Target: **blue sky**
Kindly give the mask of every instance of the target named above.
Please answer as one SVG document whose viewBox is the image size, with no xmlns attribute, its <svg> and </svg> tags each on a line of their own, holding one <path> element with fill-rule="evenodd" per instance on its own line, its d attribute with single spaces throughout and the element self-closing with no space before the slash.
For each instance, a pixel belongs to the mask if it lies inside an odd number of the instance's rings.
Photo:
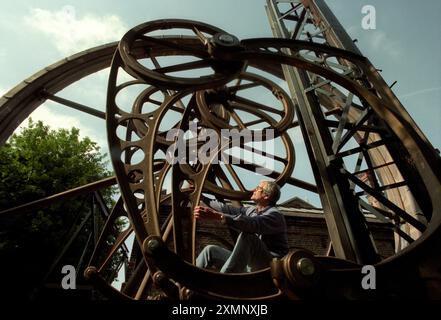
<svg viewBox="0 0 441 320">
<path fill-rule="evenodd" d="M 265 0 L 213 0 L 101 1 L 59 1 L 51 0 L 29 1 L 3 2 L 0 14 L 0 71 L 0 95 L 37 71 L 67 56 L 94 46 L 118 40 L 129 29 L 143 22 L 156 19 L 177 18 L 197 20 L 217 26 L 235 35 L 240 39 L 272 36 L 264 8 Z M 369 1 L 355 0 L 326 1 L 351 37 L 359 39 L 357 43 L 362 53 L 368 57 L 376 67 L 383 70 L 382 75 L 388 84 L 398 81 L 393 90 L 411 115 L 435 147 L 441 148 L 441 68 L 440 64 L 441 58 L 441 1 L 427 0 L 418 3 L 410 0 Z M 79 127 L 83 135 L 88 135 L 106 149 L 105 125 L 102 121 L 52 103 L 46 103 L 31 116 L 35 119 L 41 119 L 53 127 Z M 105 71 L 89 77 L 63 91 L 60 95 L 104 111 L 107 75 Z M 361 28 L 362 10 L 363 5 L 373 5 L 376 10 L 376 30 L 365 30 Z M 311 181 L 308 170 L 297 170 L 304 178 Z"/>
</svg>

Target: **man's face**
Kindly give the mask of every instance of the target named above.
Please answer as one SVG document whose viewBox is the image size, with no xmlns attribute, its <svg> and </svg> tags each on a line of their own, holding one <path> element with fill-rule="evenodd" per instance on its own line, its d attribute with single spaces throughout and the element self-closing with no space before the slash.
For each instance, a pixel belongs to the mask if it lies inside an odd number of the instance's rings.
<svg viewBox="0 0 441 320">
<path fill-rule="evenodd" d="M 251 200 L 254 200 L 255 203 L 259 202 L 264 199 L 268 197 L 267 196 L 263 191 L 265 186 L 266 186 L 266 182 L 260 182 L 258 186 L 253 190 L 253 193 L 251 197 Z"/>
</svg>

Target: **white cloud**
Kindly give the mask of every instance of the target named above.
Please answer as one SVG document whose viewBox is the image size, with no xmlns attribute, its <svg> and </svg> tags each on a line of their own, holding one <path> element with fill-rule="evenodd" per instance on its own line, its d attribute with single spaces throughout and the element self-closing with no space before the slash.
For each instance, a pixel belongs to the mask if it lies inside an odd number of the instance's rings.
<svg viewBox="0 0 441 320">
<path fill-rule="evenodd" d="M 366 30 L 362 29 L 359 25 L 352 25 L 347 28 L 347 33 L 350 35 L 351 39 L 356 39 L 359 41 L 355 44 L 361 49 L 364 54 L 370 55 L 371 49 L 377 53 L 386 54 L 393 58 L 398 58 L 402 56 L 399 41 L 394 40 L 383 31 L 378 29 L 372 30 Z"/>
<path fill-rule="evenodd" d="M 74 6 L 64 6 L 61 10 L 53 11 L 37 8 L 33 8 L 28 16 L 25 17 L 25 23 L 34 29 L 43 33 L 48 36 L 58 50 L 64 55 L 72 54 L 102 44 L 119 40 L 128 29 L 117 15 L 112 15 L 98 16 L 91 14 L 87 14 L 82 17 L 77 17 Z"/>
</svg>

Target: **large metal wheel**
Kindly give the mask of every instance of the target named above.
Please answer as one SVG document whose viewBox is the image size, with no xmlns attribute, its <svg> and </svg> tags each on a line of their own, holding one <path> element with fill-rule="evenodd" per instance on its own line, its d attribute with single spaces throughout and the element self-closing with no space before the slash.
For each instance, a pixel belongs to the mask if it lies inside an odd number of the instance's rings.
<svg viewBox="0 0 441 320">
<path fill-rule="evenodd" d="M 86 107 L 58 99 L 55 93 L 84 77 L 110 66 L 106 118 L 109 150 L 121 194 L 109 217 L 86 274 L 109 296 L 131 299 L 145 298 L 147 285 L 152 281 L 171 297 L 185 299 L 192 293 L 210 298 L 239 299 L 271 299 L 285 295 L 292 298 L 339 294 L 338 286 L 351 289 L 358 285 L 362 264 L 375 264 L 380 279 L 385 279 L 382 295 L 399 295 L 402 287 L 396 283 L 403 276 L 418 280 L 422 289 L 437 287 L 431 272 L 438 274 L 441 215 L 440 159 L 415 124 L 380 81 L 378 74 L 366 58 L 348 51 L 299 40 L 269 39 L 251 39 L 241 41 L 219 29 L 199 22 L 179 20 L 162 20 L 146 23 L 129 31 L 119 44 L 111 44 L 86 51 L 51 66 L 9 92 L 0 101 L 0 136 L 2 144 L 20 123 L 46 99 L 57 100 L 91 114 L 104 116 Z M 202 150 L 202 145 L 192 138 L 179 137 L 179 132 L 190 133 L 192 125 L 196 134 L 210 130 L 219 133 L 223 129 L 248 129 L 255 133 L 264 129 L 274 129 L 274 135 L 260 135 L 255 143 L 278 143 L 273 155 L 267 152 L 262 155 L 279 163 L 280 170 L 267 173 L 282 186 L 291 185 L 319 193 L 336 257 L 314 257 L 306 251 L 293 252 L 270 268 L 246 274 L 222 274 L 196 268 L 192 265 L 196 254 L 198 227 L 191 214 L 203 194 L 230 201 L 237 206 L 249 196 L 244 176 L 264 168 L 243 158 L 233 164 L 213 161 L 232 154 L 233 141 L 220 142 L 218 150 L 204 162 L 189 156 Z M 114 290 L 100 276 L 100 272 L 131 232 L 135 233 L 142 260 L 121 292 Z M 410 246 L 383 261 L 377 254 L 366 221 L 366 214 L 372 214 L 386 222 Z M 295 161 L 294 148 L 289 130 L 301 126 L 317 185 L 312 185 L 293 176 Z M 293 100 L 270 76 L 284 80 L 283 69 L 291 66 L 299 70 L 294 81 L 311 87 Z M 115 219 L 127 215 L 131 226 L 119 234 L 111 247 L 104 245 Z M 271 104 L 254 100 L 241 93 L 257 88 L 274 97 Z M 402 189 L 411 193 L 424 219 L 416 217 L 413 209 L 400 202 Z M 312 277 L 296 270 L 301 259 L 308 259 L 318 272 Z M 258 148 L 240 142 L 234 146 L 243 152 L 262 153 Z M 195 35 L 160 35 L 161 30 L 188 30 Z M 117 97 L 126 90 L 137 92 L 131 101 L 122 101 Z M 188 151 L 188 156 L 174 161 L 179 143 Z M 312 137 L 308 129 L 317 125 L 320 135 Z M 179 63 L 181 56 L 192 56 L 195 60 Z M 164 212 L 162 208 L 166 202 L 171 203 L 171 212 Z M 205 73 L 194 77 L 194 70 L 203 68 Z M 354 297 L 367 297 L 354 289 Z M 97 256 L 107 249 L 104 260 Z M 164 56 L 169 65 L 161 66 Z M 179 77 L 169 74 L 178 71 Z"/>
</svg>

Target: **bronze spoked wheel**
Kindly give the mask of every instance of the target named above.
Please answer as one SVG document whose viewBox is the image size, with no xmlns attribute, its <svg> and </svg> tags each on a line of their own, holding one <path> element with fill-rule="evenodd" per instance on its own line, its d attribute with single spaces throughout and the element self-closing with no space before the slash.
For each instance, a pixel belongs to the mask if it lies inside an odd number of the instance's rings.
<svg viewBox="0 0 441 320">
<path fill-rule="evenodd" d="M 302 109 L 303 101 L 298 105 L 299 121 L 293 122 L 293 106 L 288 97 L 279 87 L 259 76 L 246 73 L 236 74 L 222 85 L 212 84 L 210 89 L 200 90 L 204 86 L 199 83 L 175 95 L 164 106 L 170 107 L 185 94 L 190 97 L 180 125 L 175 128 L 187 133 L 192 122 L 196 124 L 196 133 L 210 129 L 218 132 L 223 129 L 248 128 L 257 123 L 265 123 L 276 130 L 281 137 L 286 137 L 286 130 L 299 124 L 304 132 L 304 138 L 317 164 L 312 166 L 316 170 L 328 170 L 322 177 L 316 176 L 323 190 L 318 193 L 330 214 L 327 221 L 336 256 L 357 262 L 377 263 L 379 259 L 367 228 L 365 214 L 370 213 L 387 222 L 403 240 L 413 243 L 415 239 L 399 227 L 403 222 L 422 233 L 427 230 L 426 223 L 416 219 L 413 213 L 399 207 L 400 189 L 407 185 L 424 209 L 427 218 L 431 219 L 433 207 L 427 206 L 426 200 L 435 201 L 424 186 L 422 171 L 411 175 L 402 157 L 411 157 L 410 152 L 405 156 L 403 150 L 418 148 L 423 142 L 404 118 L 388 99 L 380 100 L 381 92 L 372 93 L 376 81 L 363 57 L 337 49 L 305 42 L 269 39 L 242 40 L 240 48 L 223 53 L 218 51 L 211 59 L 242 61 L 245 66 L 253 66 L 280 76 L 280 63 L 296 67 L 312 78 L 312 83 L 305 93 L 309 104 L 316 103 L 321 109 Z M 228 178 L 212 161 L 202 163 L 184 158 L 183 162 L 172 164 L 172 201 L 174 225 L 174 248 L 178 256 L 191 263 L 195 257 L 195 224 L 191 217 L 191 211 L 198 203 L 202 193 L 212 194 L 224 199 L 245 200 L 247 193 L 243 186 L 243 181 L 230 170 Z M 159 238 L 151 237 L 144 241 L 144 249 L 157 267 L 179 282 L 203 294 L 227 297 L 225 288 L 215 285 L 217 276 L 232 287 L 236 284 L 229 275 L 214 274 L 201 270 L 195 270 L 188 264 L 181 264 L 158 243 Z M 272 109 L 264 104 L 237 96 L 240 90 L 259 86 L 274 91 L 282 105 L 281 109 Z M 320 136 L 314 142 L 308 135 L 308 124 L 305 118 L 309 112 L 321 128 Z M 291 175 L 294 161 L 292 155 L 287 151 L 283 158 L 288 169 L 282 173 L 281 184 L 289 180 L 283 174 Z M 183 147 L 197 154 L 201 149 L 201 145 L 188 139 L 180 142 Z M 425 161 L 433 161 L 424 146 L 414 155 Z M 266 271 L 253 274 L 242 274 L 243 279 L 262 276 Z M 249 290 L 234 293 L 236 298 L 249 297 Z M 331 176 L 337 180 L 337 192 L 332 195 Z M 176 88 L 174 81 L 160 83 L 165 88 Z M 349 210 L 353 211 L 349 223 L 341 222 Z M 327 153 L 327 158 L 320 158 L 318 148 L 324 148 Z M 184 181 L 193 188 L 184 193 L 181 187 Z M 351 155 L 358 155 L 354 166 L 349 164 Z M 210 286 L 195 280 L 195 276 L 206 279 Z M 279 70 L 268 68 L 268 64 L 279 64 Z M 402 131 L 393 121 L 405 126 L 407 133 Z M 267 287 L 267 298 L 276 294 Z M 287 137 L 286 149 L 294 150 Z M 418 186 L 413 186 L 406 182 L 419 180 Z M 428 182 L 438 178 L 433 171 Z M 219 141 L 219 154 L 225 148 Z M 364 174 L 368 176 L 366 180 L 359 179 Z M 233 184 L 243 190 L 233 190 Z M 393 175 L 396 180 L 386 183 Z M 252 165 L 247 169 L 257 169 Z M 176 157 L 176 148 L 172 153 Z M 151 80 L 143 78 L 152 84 Z"/>
</svg>

